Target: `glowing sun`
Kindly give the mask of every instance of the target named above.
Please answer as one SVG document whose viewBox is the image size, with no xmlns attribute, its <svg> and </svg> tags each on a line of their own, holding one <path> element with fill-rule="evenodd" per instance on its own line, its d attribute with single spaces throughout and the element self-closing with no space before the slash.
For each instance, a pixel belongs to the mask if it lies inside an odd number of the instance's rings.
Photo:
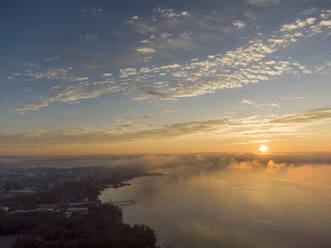
<svg viewBox="0 0 331 248">
<path fill-rule="evenodd" d="M 268 149 L 269 148 L 265 145 L 261 145 L 258 149 L 261 153 L 265 153 Z"/>
</svg>

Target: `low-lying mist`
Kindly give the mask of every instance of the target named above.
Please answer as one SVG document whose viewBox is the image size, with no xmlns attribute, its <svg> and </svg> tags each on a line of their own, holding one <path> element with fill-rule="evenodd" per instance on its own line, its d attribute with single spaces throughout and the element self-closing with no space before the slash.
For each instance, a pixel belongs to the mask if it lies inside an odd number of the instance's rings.
<svg viewBox="0 0 331 248">
<path fill-rule="evenodd" d="M 151 155 L 121 159 L 113 162 L 115 166 L 140 166 L 149 171 L 163 173 L 163 176 L 148 177 L 133 179 L 130 186 L 118 189 L 109 189 L 104 191 L 100 197 L 103 201 L 136 199 L 140 203 L 124 209 L 124 220 L 129 223 L 145 223 L 155 229 L 158 235 L 159 243 L 164 246 L 177 247 L 301 247 L 330 247 L 331 241 L 329 234 L 331 230 L 331 183 L 329 179 L 331 175 L 331 165 L 322 161 L 328 161 L 325 157 L 319 156 L 284 155 L 278 156 L 239 155 L 229 154 L 196 154 L 192 155 Z"/>
</svg>

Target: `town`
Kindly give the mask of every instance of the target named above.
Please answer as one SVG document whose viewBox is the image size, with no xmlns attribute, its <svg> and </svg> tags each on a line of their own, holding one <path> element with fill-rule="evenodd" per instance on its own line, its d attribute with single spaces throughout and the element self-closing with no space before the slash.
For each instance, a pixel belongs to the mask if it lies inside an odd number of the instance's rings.
<svg viewBox="0 0 331 248">
<path fill-rule="evenodd" d="M 145 175 L 142 170 L 133 168 L 130 170 L 118 168 L 100 167 L 84 167 L 64 168 L 39 167 L 35 168 L 0 168 L 0 205 L 2 209 L 12 214 L 31 214 L 39 212 L 62 212 L 69 217 L 72 215 L 85 213 L 89 206 L 100 204 L 98 197 L 100 191 L 107 187 L 118 187 L 128 185 L 124 182 L 134 177 Z"/>
<path fill-rule="evenodd" d="M 105 247 L 109 244 L 117 244 L 121 241 L 121 247 L 155 247 L 156 240 L 154 231 L 143 225 L 130 226 L 123 223 L 121 207 L 138 203 L 133 200 L 103 203 L 98 198 L 100 192 L 107 187 L 120 187 L 130 185 L 126 182 L 134 177 L 150 175 L 137 167 L 128 168 L 116 167 L 76 167 L 70 168 L 37 167 L 33 168 L 0 168 L 0 247 L 79 247 L 83 244 L 89 247 Z M 132 237 L 129 241 L 126 237 Z"/>
</svg>

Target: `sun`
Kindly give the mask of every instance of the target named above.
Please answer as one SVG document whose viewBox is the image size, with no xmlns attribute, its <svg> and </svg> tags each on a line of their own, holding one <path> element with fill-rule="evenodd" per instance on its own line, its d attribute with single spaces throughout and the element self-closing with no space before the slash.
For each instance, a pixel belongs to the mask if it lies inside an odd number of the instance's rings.
<svg viewBox="0 0 331 248">
<path fill-rule="evenodd" d="M 265 145 L 261 145 L 258 149 L 261 153 L 265 153 L 268 149 L 269 148 Z"/>
</svg>

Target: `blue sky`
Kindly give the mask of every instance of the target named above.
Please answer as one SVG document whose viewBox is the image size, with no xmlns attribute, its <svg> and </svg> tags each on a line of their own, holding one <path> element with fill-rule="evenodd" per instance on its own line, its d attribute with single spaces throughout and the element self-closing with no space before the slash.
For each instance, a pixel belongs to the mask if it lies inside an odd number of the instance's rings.
<svg viewBox="0 0 331 248">
<path fill-rule="evenodd" d="M 330 133 L 331 104 L 330 99 L 330 54 L 331 14 L 329 1 L 259 0 L 227 1 L 139 1 L 2 1 L 0 11 L 1 48 L 0 69 L 0 134 L 3 141 L 0 145 L 6 153 L 15 153 L 14 147 L 29 141 L 37 147 L 43 144 L 40 140 L 49 139 L 47 152 L 51 153 L 61 144 L 70 146 L 72 150 L 80 143 L 100 134 L 98 145 L 109 145 L 107 153 L 123 151 L 113 147 L 120 143 L 124 146 L 128 142 L 135 143 L 138 150 L 157 133 L 166 141 L 206 139 L 213 137 L 231 147 L 237 143 L 249 144 L 263 140 L 267 142 L 281 142 L 272 135 L 275 131 L 282 140 L 294 140 L 288 135 L 300 132 L 306 138 L 314 139 L 320 145 L 312 146 L 313 150 L 327 150 L 324 132 Z M 268 125 L 289 116 L 304 116 L 305 127 L 301 118 L 289 128 L 281 121 L 277 127 Z M 224 124 L 210 125 L 210 121 L 226 120 L 232 123 L 225 126 L 239 125 L 238 130 L 224 130 Z M 257 136 L 247 136 L 249 131 L 260 132 Z M 105 138 L 114 133 L 121 136 Z M 224 139 L 225 131 L 231 136 Z M 73 136 L 77 141 L 69 142 Z M 217 146 L 220 150 L 229 148 Z M 165 147 L 160 152 L 168 152 Z"/>
</svg>

